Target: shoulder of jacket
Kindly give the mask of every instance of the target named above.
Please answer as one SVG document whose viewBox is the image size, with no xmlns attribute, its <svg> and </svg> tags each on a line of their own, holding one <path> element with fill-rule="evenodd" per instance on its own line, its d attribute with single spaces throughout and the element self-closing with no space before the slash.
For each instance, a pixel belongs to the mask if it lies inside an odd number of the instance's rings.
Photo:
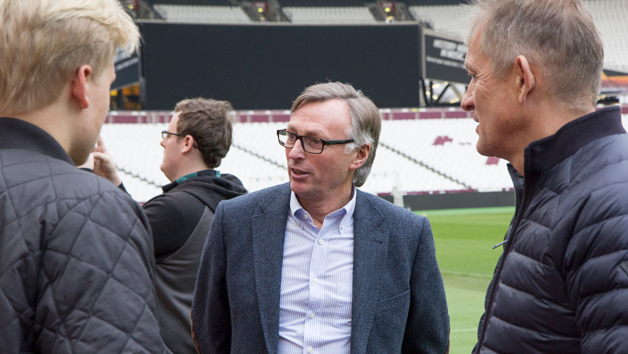
<svg viewBox="0 0 628 354">
<path fill-rule="evenodd" d="M 278 199 L 284 199 L 290 195 L 290 189 L 289 184 L 286 183 L 256 191 L 228 200 L 223 201 L 220 203 L 235 207 L 242 206 L 249 206 L 264 204 L 267 202 L 277 201 Z M 283 204 L 283 200 L 279 201 Z"/>
</svg>

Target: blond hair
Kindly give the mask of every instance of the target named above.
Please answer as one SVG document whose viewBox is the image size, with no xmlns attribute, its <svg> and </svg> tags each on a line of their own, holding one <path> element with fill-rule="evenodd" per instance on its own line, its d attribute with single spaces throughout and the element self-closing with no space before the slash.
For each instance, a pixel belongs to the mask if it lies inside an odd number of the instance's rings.
<svg viewBox="0 0 628 354">
<path fill-rule="evenodd" d="M 552 85 L 549 92 L 556 102 L 564 104 L 574 109 L 586 109 L 591 103 L 595 105 L 600 88 L 604 54 L 602 42 L 591 15 L 580 0 L 472 0 L 469 8 L 471 12 L 471 30 L 467 38 L 467 42 L 480 30 L 482 51 L 491 59 L 493 75 L 503 78 L 512 67 L 518 55 L 523 55 L 532 63 L 541 67 L 542 73 Z"/>
<path fill-rule="evenodd" d="M 136 25 L 117 0 L 0 0 L 0 112 L 6 115 L 13 115 L 29 113 L 48 106 L 58 99 L 64 87 L 78 68 L 86 64 L 91 66 L 95 79 L 112 63 L 117 47 L 130 51 L 136 49 L 139 42 L 139 32 Z"/>
<path fill-rule="evenodd" d="M 365 182 L 371 170 L 376 153 L 381 127 L 381 119 L 379 110 L 373 102 L 360 91 L 355 89 L 352 85 L 338 82 L 329 82 L 327 83 L 317 84 L 307 87 L 299 97 L 294 101 L 290 112 L 293 113 L 306 104 L 312 102 L 323 102 L 334 99 L 339 99 L 347 103 L 349 107 L 351 115 L 351 125 L 346 133 L 354 142 L 346 145 L 345 153 L 349 154 L 355 149 L 368 144 L 371 146 L 370 152 L 366 162 L 355 171 L 353 178 L 353 182 L 357 187 L 361 187 Z"/>
</svg>

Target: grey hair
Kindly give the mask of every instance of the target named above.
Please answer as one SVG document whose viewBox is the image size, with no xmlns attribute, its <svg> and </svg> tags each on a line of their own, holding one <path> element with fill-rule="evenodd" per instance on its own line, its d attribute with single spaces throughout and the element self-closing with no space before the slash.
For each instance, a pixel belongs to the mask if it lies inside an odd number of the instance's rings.
<svg viewBox="0 0 628 354">
<path fill-rule="evenodd" d="M 581 0 L 470 0 L 470 14 L 471 26 L 466 39 L 467 44 L 477 33 L 481 34 L 481 50 L 491 59 L 493 75 L 503 79 L 512 67 L 518 55 L 523 55 L 531 63 L 541 67 L 543 75 L 551 85 L 549 92 L 555 102 L 577 110 L 587 109 L 591 103 L 595 106 L 600 89 L 604 55 L 602 41 L 590 14 Z"/>
<path fill-rule="evenodd" d="M 379 110 L 373 102 L 360 91 L 355 89 L 352 85 L 338 82 L 329 82 L 327 83 L 317 84 L 307 87 L 299 97 L 294 102 L 291 109 L 291 114 L 307 103 L 314 102 L 322 102 L 334 99 L 339 99 L 347 103 L 351 114 L 351 124 L 346 133 L 354 142 L 346 145 L 345 149 L 345 153 L 349 154 L 358 148 L 367 144 L 371 146 L 369 155 L 365 163 L 355 171 L 353 178 L 353 183 L 358 187 L 362 186 L 365 182 L 370 172 L 375 157 L 381 129 L 381 119 Z"/>
</svg>

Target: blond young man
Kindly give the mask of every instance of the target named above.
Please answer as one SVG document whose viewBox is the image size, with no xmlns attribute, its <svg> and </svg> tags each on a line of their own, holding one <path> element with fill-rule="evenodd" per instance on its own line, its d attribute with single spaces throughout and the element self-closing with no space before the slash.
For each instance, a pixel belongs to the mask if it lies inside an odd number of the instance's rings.
<svg viewBox="0 0 628 354">
<path fill-rule="evenodd" d="M 603 45 L 590 14 L 581 0 L 475 0 L 471 8 L 473 17 L 465 65 L 472 79 L 461 104 L 479 124 L 477 150 L 484 155 L 507 159 L 517 197 L 516 211 L 505 238 L 502 254 L 487 293 L 485 314 L 480 321 L 475 353 L 628 353 L 628 165 L 628 136 L 622 125 L 619 106 L 595 110 L 603 63 Z"/>
<path fill-rule="evenodd" d="M 0 351 L 6 353 L 165 353 L 156 317 L 155 292 L 153 285 L 153 247 L 147 220 L 140 207 L 106 180 L 77 169 L 75 165 L 85 162 L 97 139 L 109 105 L 109 88 L 115 77 L 113 62 L 116 47 L 131 49 L 137 46 L 139 35 L 135 25 L 116 0 L 0 0 L 0 11 L 0 143 Z"/>
</svg>

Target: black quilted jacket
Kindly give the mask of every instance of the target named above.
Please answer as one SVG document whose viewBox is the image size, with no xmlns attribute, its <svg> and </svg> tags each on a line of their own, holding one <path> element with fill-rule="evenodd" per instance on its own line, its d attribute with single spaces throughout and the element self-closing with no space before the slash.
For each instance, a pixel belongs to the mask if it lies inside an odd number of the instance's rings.
<svg viewBox="0 0 628 354">
<path fill-rule="evenodd" d="M 473 353 L 628 353 L 628 136 L 622 126 L 619 107 L 611 107 L 592 113 L 567 124 L 554 135 L 530 144 L 525 150 L 525 179 L 509 166 L 517 193 L 516 213 L 506 236 L 507 241 L 487 294 L 485 315 L 480 322 L 479 341 Z"/>
<path fill-rule="evenodd" d="M 156 317 L 155 293 L 153 285 L 153 247 L 147 220 L 140 208 L 133 200 L 104 179 L 77 169 L 60 145 L 48 134 L 35 126 L 16 119 L 0 118 L 0 353 L 164 353 L 164 347 Z"/>
</svg>

